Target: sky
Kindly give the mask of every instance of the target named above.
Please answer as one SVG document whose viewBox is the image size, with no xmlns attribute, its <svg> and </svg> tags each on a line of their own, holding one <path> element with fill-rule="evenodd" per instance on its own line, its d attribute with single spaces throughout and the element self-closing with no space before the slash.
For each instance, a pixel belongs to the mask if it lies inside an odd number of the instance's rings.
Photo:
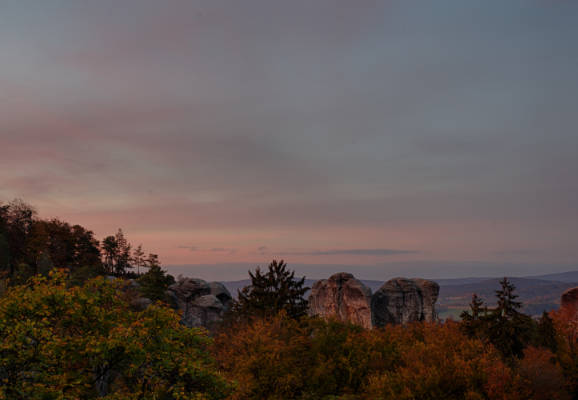
<svg viewBox="0 0 578 400">
<path fill-rule="evenodd" d="M 439 277 L 560 272 L 578 267 L 578 2 L 566 0 L 407 1 L 291 0 L 98 0 L 0 0 L 0 202 L 20 197 L 37 208 L 41 217 L 55 217 L 86 226 L 101 238 L 122 228 L 130 241 L 158 254 L 164 266 L 212 279 L 240 279 L 251 265 L 264 265 L 273 258 L 282 258 L 305 274 L 321 275 L 343 269 L 367 279 L 401 274 Z"/>
</svg>

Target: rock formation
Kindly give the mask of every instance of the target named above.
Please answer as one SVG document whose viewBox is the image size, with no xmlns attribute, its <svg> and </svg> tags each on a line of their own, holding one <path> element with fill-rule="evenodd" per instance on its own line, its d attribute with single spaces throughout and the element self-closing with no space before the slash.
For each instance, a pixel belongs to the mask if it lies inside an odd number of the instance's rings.
<svg viewBox="0 0 578 400">
<path fill-rule="evenodd" d="M 561 299 L 561 307 L 567 308 L 569 307 L 573 307 L 578 308 L 578 287 L 574 287 L 576 288 L 571 288 L 567 290 L 562 294 Z"/>
<path fill-rule="evenodd" d="M 437 321 L 438 317 L 435 307 L 439 294 L 440 288 L 439 284 L 433 281 L 419 278 L 413 278 L 413 280 L 421 291 L 422 297 L 423 311 L 423 321 L 430 322 Z"/>
<path fill-rule="evenodd" d="M 374 293 L 371 299 L 371 306 L 373 326 L 380 327 L 390 324 L 404 324 L 409 322 L 422 321 L 433 321 L 437 320 L 437 315 L 435 311 L 435 305 L 439 292 L 439 285 L 435 282 L 422 279 L 416 279 L 396 278 L 388 281 L 378 290 Z"/>
<path fill-rule="evenodd" d="M 182 323 L 189 327 L 204 327 L 211 329 L 222 320 L 224 313 L 229 310 L 232 304 L 232 297 L 224 285 L 218 282 L 207 282 L 200 279 L 190 278 L 179 276 L 176 283 L 168 287 L 167 294 L 172 301 L 177 309 L 182 312 Z"/>
<path fill-rule="evenodd" d="M 574 287 L 576 288 L 571 288 L 567 290 L 562 294 L 561 299 L 561 308 L 568 310 L 575 313 L 578 317 L 578 287 Z"/>
<path fill-rule="evenodd" d="M 371 290 L 349 273 L 338 273 L 333 275 L 328 279 L 318 281 L 313 285 L 309 299 L 310 315 L 316 315 L 326 318 L 336 318 L 341 321 L 354 323 L 362 326 L 366 328 L 371 328 L 372 324 L 371 309 Z"/>
</svg>

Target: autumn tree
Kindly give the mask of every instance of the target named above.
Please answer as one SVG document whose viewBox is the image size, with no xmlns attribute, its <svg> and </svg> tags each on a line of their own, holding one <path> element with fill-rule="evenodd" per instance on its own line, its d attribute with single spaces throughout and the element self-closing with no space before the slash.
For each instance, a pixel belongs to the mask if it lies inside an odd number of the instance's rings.
<svg viewBox="0 0 578 400">
<path fill-rule="evenodd" d="M 571 396 L 568 392 L 563 371 L 555 355 L 548 348 L 528 346 L 524 351 L 524 357 L 519 363 L 517 370 L 524 382 L 525 389 L 528 393 L 527 398 L 534 400 L 570 400 Z"/>
<path fill-rule="evenodd" d="M 304 286 L 305 278 L 296 279 L 294 275 L 294 271 L 288 271 L 286 263 L 282 260 L 278 262 L 274 260 L 269 264 L 267 272 L 263 273 L 259 267 L 256 269 L 255 273 L 249 272 L 251 280 L 251 284 L 238 292 L 238 298 L 233 307 L 233 314 L 242 318 L 261 317 L 259 318 L 274 316 L 283 309 L 290 318 L 298 318 L 306 314 L 308 305 L 307 300 L 303 297 L 309 288 Z"/>
<path fill-rule="evenodd" d="M 243 322 L 239 323 L 232 329 L 218 335 L 215 339 L 215 352 L 219 365 L 229 379 L 236 381 L 238 385 L 232 399 L 237 400 L 286 399 L 300 399 L 307 384 L 307 374 L 312 363 L 312 354 L 309 350 L 310 330 L 282 311 L 268 319 L 257 319 L 250 323 Z"/>
<path fill-rule="evenodd" d="M 181 325 L 179 315 L 169 308 L 161 305 L 152 305 L 142 312 L 134 312 L 123 297 L 122 282 L 109 282 L 102 277 L 89 281 L 82 286 L 70 286 L 63 272 L 52 271 L 48 278 L 36 276 L 30 285 L 11 287 L 0 301 L 0 398 L 5 399 L 193 399 L 217 400 L 227 397 L 231 388 L 217 371 L 208 351 L 210 340 L 203 330 L 187 328 Z"/>
<path fill-rule="evenodd" d="M 572 394 L 574 399 L 578 399 L 578 310 L 574 307 L 562 307 L 561 309 L 551 313 L 556 331 L 557 346 L 556 357 L 563 370 L 566 381 L 566 385 L 568 389 Z"/>
<path fill-rule="evenodd" d="M 526 381 L 533 376 L 530 370 L 523 375 L 502 360 L 500 352 L 489 342 L 465 336 L 457 323 L 449 322 L 444 324 L 416 323 L 403 326 L 389 326 L 383 329 L 366 330 L 361 327 L 341 322 L 310 318 L 292 319 L 282 311 L 274 317 L 254 320 L 249 323 L 238 324 L 235 328 L 218 334 L 215 339 L 215 355 L 225 375 L 239 384 L 231 400 L 290 399 L 310 400 L 317 399 L 346 399 L 350 400 L 373 399 L 456 399 L 527 399 L 529 395 L 538 393 L 537 388 Z M 554 391 L 551 385 L 542 391 L 557 399 L 556 394 L 564 391 Z M 551 369 L 554 377 L 560 377 L 559 369 L 554 365 Z"/>
</svg>

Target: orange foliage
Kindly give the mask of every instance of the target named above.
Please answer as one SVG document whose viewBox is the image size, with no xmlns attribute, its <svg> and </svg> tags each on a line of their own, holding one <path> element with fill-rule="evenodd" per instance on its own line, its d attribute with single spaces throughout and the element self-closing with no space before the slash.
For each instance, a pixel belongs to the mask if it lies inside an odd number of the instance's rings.
<svg viewBox="0 0 578 400">
<path fill-rule="evenodd" d="M 557 360 L 561 366 L 566 380 L 566 385 L 569 391 L 578 397 L 578 315 L 575 309 L 571 308 L 563 308 L 550 314 L 557 332 L 558 349 L 556 353 Z"/>
<path fill-rule="evenodd" d="M 306 378 L 303 374 L 309 361 L 307 356 L 308 352 L 307 336 L 297 321 L 280 314 L 275 318 L 264 320 L 256 320 L 249 324 L 244 324 L 236 326 L 226 333 L 222 333 L 215 338 L 216 357 L 224 372 L 236 380 L 237 389 L 231 399 L 285 399 L 294 398 L 301 392 L 303 384 Z"/>
<path fill-rule="evenodd" d="M 405 327 L 391 327 L 386 330 L 392 340 L 398 344 L 402 359 L 394 371 L 373 375 L 369 380 L 367 388 L 367 398 L 392 399 L 479 399 L 485 398 L 496 399 L 517 399 L 521 390 L 520 380 L 501 360 L 499 353 L 491 346 L 476 339 L 469 339 L 462 334 L 457 323 L 450 322 L 443 325 L 418 323 Z"/>
<path fill-rule="evenodd" d="M 327 322 L 308 318 L 298 321 L 280 315 L 274 318 L 236 326 L 216 337 L 214 350 L 219 364 L 227 377 L 236 381 L 237 389 L 231 399 L 428 399 L 473 399 L 519 400 L 531 398 L 540 399 L 568 399 L 562 387 L 564 379 L 560 365 L 555 362 L 553 353 L 541 348 L 528 348 L 525 354 L 526 358 L 518 363 L 506 364 L 499 353 L 492 345 L 478 339 L 469 338 L 463 334 L 458 323 L 433 324 L 419 323 L 403 326 L 389 326 L 384 329 L 366 330 L 359 327 L 334 321 Z"/>
<path fill-rule="evenodd" d="M 528 347 L 524 352 L 524 357 L 520 362 L 518 370 L 525 381 L 525 386 L 531 393 L 529 397 L 535 400 L 554 400 L 569 399 L 570 397 L 564 389 L 565 383 L 562 370 L 553 353 L 545 348 Z"/>
</svg>

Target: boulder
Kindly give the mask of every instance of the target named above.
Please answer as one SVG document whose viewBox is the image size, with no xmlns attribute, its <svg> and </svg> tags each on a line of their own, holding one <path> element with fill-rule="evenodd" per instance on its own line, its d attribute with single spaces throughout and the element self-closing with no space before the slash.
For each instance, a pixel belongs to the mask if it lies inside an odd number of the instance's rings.
<svg viewBox="0 0 578 400">
<path fill-rule="evenodd" d="M 410 322 L 423 321 L 427 321 L 431 322 L 437 320 L 437 315 L 435 311 L 435 305 L 439 292 L 439 285 L 432 281 L 420 279 L 394 278 L 385 283 L 381 288 L 374 293 L 371 299 L 372 321 L 374 326 L 381 327 L 390 324 L 405 324 Z"/>
<path fill-rule="evenodd" d="M 226 310 L 228 310 L 232 307 L 233 299 L 230 293 L 226 287 L 222 283 L 218 282 L 209 282 L 208 285 L 210 290 L 210 294 L 214 296 L 222 303 Z"/>
<path fill-rule="evenodd" d="M 207 295 L 201 296 L 186 304 L 186 308 L 183 313 L 183 324 L 190 327 L 205 327 L 209 329 L 214 328 L 215 325 L 222 321 L 224 306 L 214 295 Z"/>
<path fill-rule="evenodd" d="M 335 318 L 341 321 L 353 323 L 370 329 L 372 325 L 371 310 L 371 290 L 349 273 L 338 273 L 333 275 L 328 279 L 318 281 L 313 285 L 309 299 L 309 311 L 310 315 L 317 316 L 324 318 Z"/>
<path fill-rule="evenodd" d="M 178 300 L 182 302 L 187 302 L 197 297 L 210 294 L 210 288 L 206 281 L 201 279 L 179 276 L 176 282 L 170 286 L 169 286 L 168 290 L 174 292 Z"/>
<path fill-rule="evenodd" d="M 226 311 L 229 310 L 232 304 L 232 297 L 226 288 L 221 283 L 215 282 L 208 283 L 204 280 L 179 276 L 176 282 L 168 288 L 167 294 L 177 309 L 182 312 L 182 318 L 181 322 L 186 326 L 191 327 L 205 327 L 210 330 L 221 322 Z"/>
</svg>

